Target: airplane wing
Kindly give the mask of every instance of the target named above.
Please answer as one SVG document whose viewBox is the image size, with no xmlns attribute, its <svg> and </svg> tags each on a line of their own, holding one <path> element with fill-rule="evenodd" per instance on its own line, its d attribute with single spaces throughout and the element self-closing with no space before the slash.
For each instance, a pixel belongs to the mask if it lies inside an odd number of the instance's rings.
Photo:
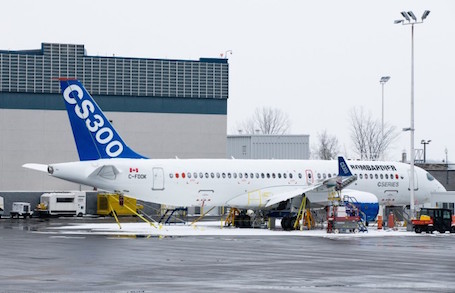
<svg viewBox="0 0 455 293">
<path fill-rule="evenodd" d="M 283 201 L 302 195 L 302 194 L 316 189 L 322 185 L 322 184 L 323 183 L 312 186 L 311 186 L 304 188 L 298 188 L 294 190 L 287 192 L 276 194 L 269 199 L 265 205 L 265 207 L 268 207 Z"/>
<path fill-rule="evenodd" d="M 339 168 L 338 177 L 334 178 L 327 179 L 323 181 L 307 187 L 302 188 L 298 188 L 294 190 L 287 192 L 276 194 L 270 198 L 267 202 L 265 206 L 268 207 L 278 203 L 295 197 L 300 196 L 304 193 L 316 190 L 320 192 L 327 191 L 327 193 L 330 189 L 341 190 L 357 180 L 357 177 L 353 175 L 346 162 L 343 157 L 338 157 L 338 164 Z"/>
</svg>

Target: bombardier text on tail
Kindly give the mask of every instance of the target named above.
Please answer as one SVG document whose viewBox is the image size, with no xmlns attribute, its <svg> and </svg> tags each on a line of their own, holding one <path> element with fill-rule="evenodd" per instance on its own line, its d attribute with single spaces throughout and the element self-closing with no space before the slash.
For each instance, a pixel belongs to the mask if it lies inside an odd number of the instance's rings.
<svg viewBox="0 0 455 293">
<path fill-rule="evenodd" d="M 40 171 L 48 172 L 51 176 L 108 191 L 123 193 L 145 201 L 176 206 L 226 206 L 259 210 L 273 209 L 285 202 L 302 201 L 304 194 L 313 203 L 324 205 L 327 201 L 328 192 L 337 188 L 341 189 L 344 195 L 356 198 L 358 202 L 395 205 L 404 205 L 409 203 L 409 165 L 396 162 L 362 161 L 348 162 L 341 157 L 336 161 L 304 160 L 241 160 L 219 159 L 148 159 L 138 154 L 128 147 L 81 83 L 76 80 L 62 79 L 61 84 L 63 96 L 80 159 L 80 161 L 45 165 L 39 164 L 25 164 L 24 167 Z M 415 197 L 418 204 L 428 201 L 431 192 L 445 190 L 442 185 L 424 170 L 417 168 L 415 175 L 416 188 Z"/>
</svg>

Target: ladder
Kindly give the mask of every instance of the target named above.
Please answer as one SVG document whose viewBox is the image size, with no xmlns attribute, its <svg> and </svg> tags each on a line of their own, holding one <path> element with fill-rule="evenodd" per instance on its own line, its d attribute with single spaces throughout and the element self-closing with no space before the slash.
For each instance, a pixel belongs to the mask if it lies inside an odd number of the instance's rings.
<svg viewBox="0 0 455 293">
<path fill-rule="evenodd" d="M 300 226 L 300 230 L 302 230 L 303 226 L 307 226 L 309 230 L 315 226 L 315 221 L 311 212 L 310 208 L 307 208 L 306 205 L 307 199 L 306 195 L 304 195 L 295 221 L 294 224 L 294 229 L 298 228 L 300 224 L 300 221 L 303 219 L 302 225 Z"/>
<path fill-rule="evenodd" d="M 186 222 L 185 221 L 184 217 L 186 217 L 188 209 L 185 207 L 181 207 L 177 208 L 171 209 L 166 209 L 165 213 L 162 215 L 159 221 L 160 225 L 165 219 L 164 224 L 170 224 L 171 222 L 172 217 L 174 216 L 174 218 L 174 219 L 179 220 L 182 222 Z M 177 216 L 175 216 L 173 215 L 178 212 L 182 212 L 181 214 L 177 214 Z M 177 223 L 177 221 L 176 221 L 172 223 Z"/>
</svg>

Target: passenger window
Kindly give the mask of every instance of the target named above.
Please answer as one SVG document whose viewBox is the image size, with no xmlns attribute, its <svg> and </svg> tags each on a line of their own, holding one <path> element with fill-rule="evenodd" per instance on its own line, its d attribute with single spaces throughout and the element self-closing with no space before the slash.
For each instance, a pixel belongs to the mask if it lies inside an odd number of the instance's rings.
<svg viewBox="0 0 455 293">
<path fill-rule="evenodd" d="M 385 174 L 385 179 L 388 179 L 388 174 Z"/>
<path fill-rule="evenodd" d="M 368 179 L 368 174 L 365 174 L 365 179 Z"/>
<path fill-rule="evenodd" d="M 237 178 L 237 173 L 233 173 L 233 177 L 234 179 Z"/>
<path fill-rule="evenodd" d="M 375 179 L 378 179 L 378 174 L 375 174 Z"/>
<path fill-rule="evenodd" d="M 248 177 L 248 173 L 245 173 L 244 176 L 247 180 Z"/>
<path fill-rule="evenodd" d="M 390 174 L 390 179 L 394 179 L 394 178 L 393 174 Z"/>
<path fill-rule="evenodd" d="M 207 173 L 205 173 L 205 178 L 209 178 L 209 174 Z"/>
<path fill-rule="evenodd" d="M 302 174 L 300 173 L 298 173 L 299 180 L 300 179 L 302 178 Z"/>
<path fill-rule="evenodd" d="M 289 178 L 292 179 L 293 177 L 292 173 L 289 173 Z"/>
<path fill-rule="evenodd" d="M 231 173 L 227 173 L 228 178 L 230 179 L 231 177 Z"/>
<path fill-rule="evenodd" d="M 259 178 L 259 173 L 254 174 L 257 175 L 254 177 Z"/>
<path fill-rule="evenodd" d="M 250 173 L 250 178 L 254 179 L 252 178 L 254 178 L 254 174 L 252 173 Z"/>
<path fill-rule="evenodd" d="M 285 173 L 283 173 L 283 178 L 286 179 L 287 178 L 287 174 Z"/>
<path fill-rule="evenodd" d="M 380 179 L 383 179 L 383 174 L 380 174 Z"/>
<path fill-rule="evenodd" d="M 267 178 L 270 178 L 270 173 L 265 174 L 267 175 Z"/>
<path fill-rule="evenodd" d="M 312 177 L 311 173 L 308 173 L 308 178 L 311 179 Z"/>
<path fill-rule="evenodd" d="M 319 172 L 317 175 L 318 179 L 321 179 L 321 174 Z"/>
<path fill-rule="evenodd" d="M 183 173 L 181 174 L 182 178 L 185 178 L 186 177 L 185 173 Z"/>
<path fill-rule="evenodd" d="M 373 174 L 370 174 L 370 179 L 373 179 Z"/>
<path fill-rule="evenodd" d="M 359 174 L 359 178 L 362 179 L 363 179 L 363 174 Z"/>
<path fill-rule="evenodd" d="M 261 173 L 261 178 L 265 178 L 265 177 L 264 173 Z"/>
<path fill-rule="evenodd" d="M 192 177 L 190 172 L 188 172 L 187 175 L 188 178 L 190 179 Z"/>
<path fill-rule="evenodd" d="M 226 173 L 222 173 L 222 177 L 223 179 L 226 178 Z"/>
<path fill-rule="evenodd" d="M 169 175 L 170 178 L 173 178 L 173 174 L 171 172 Z"/>
<path fill-rule="evenodd" d="M 238 175 L 241 180 L 243 178 L 243 174 L 241 173 L 238 174 Z"/>
<path fill-rule="evenodd" d="M 213 177 L 214 179 L 215 175 L 212 171 L 211 176 L 212 179 Z"/>
<path fill-rule="evenodd" d="M 196 171 L 195 173 L 194 171 L 193 176 L 194 178 L 198 178 Z"/>
<path fill-rule="evenodd" d="M 216 175 L 217 178 L 220 178 L 220 173 L 217 172 Z"/>
<path fill-rule="evenodd" d="M 326 175 L 327 174 L 323 173 L 323 179 L 326 179 Z"/>
<path fill-rule="evenodd" d="M 176 173 L 175 176 L 177 178 L 179 178 L 179 173 Z"/>
<path fill-rule="evenodd" d="M 201 172 L 200 171 L 199 176 L 202 180 L 203 176 L 203 173 Z"/>
</svg>

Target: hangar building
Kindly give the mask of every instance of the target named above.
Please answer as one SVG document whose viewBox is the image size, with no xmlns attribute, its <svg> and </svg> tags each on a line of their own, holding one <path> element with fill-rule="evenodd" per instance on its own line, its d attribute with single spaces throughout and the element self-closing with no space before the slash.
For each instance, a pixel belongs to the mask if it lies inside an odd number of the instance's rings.
<svg viewBox="0 0 455 293">
<path fill-rule="evenodd" d="M 226 158 L 226 143 L 228 84 L 229 67 L 227 59 L 203 58 L 196 60 L 176 60 L 93 56 L 87 55 L 84 45 L 43 43 L 39 50 L 0 51 L 0 190 L 62 190 L 86 188 L 20 167 L 25 163 L 52 163 L 78 160 L 77 152 L 61 94 L 57 77 L 74 77 L 80 79 L 130 147 L 142 155 L 152 158 Z"/>
</svg>

